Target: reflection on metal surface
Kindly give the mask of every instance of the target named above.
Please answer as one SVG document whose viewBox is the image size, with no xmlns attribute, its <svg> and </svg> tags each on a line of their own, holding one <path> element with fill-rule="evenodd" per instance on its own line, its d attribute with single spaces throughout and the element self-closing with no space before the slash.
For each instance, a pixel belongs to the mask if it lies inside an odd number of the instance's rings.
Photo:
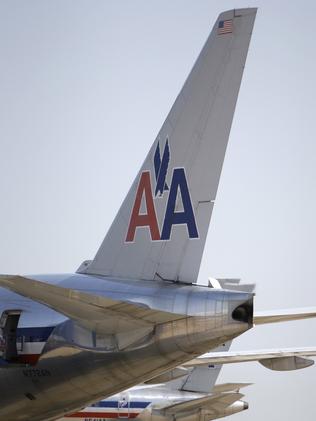
<svg viewBox="0 0 316 421">
<path fill-rule="evenodd" d="M 41 420 L 40 414 L 45 412 L 48 419 L 63 410 L 71 412 L 82 406 L 82 402 L 98 401 L 105 396 L 110 396 L 121 390 L 142 382 L 197 356 L 248 330 L 251 326 L 247 323 L 234 320 L 232 316 L 234 309 L 252 299 L 252 294 L 241 292 L 232 292 L 203 287 L 140 281 L 114 281 L 81 275 L 64 277 L 63 285 L 73 288 L 77 285 L 83 284 L 89 286 L 89 290 L 100 295 L 136 302 L 158 310 L 162 308 L 170 313 L 183 314 L 183 318 L 157 325 L 150 332 L 141 330 L 135 335 L 131 335 L 129 341 L 115 335 L 101 335 L 83 327 L 74 321 L 64 318 L 39 304 L 32 313 L 32 319 L 27 319 L 30 315 L 26 310 L 30 301 L 20 298 L 21 318 L 18 329 L 27 329 L 41 320 L 44 326 L 37 331 L 23 331 L 28 341 L 33 337 L 42 340 L 50 332 L 42 349 L 39 349 L 38 361 L 34 368 L 10 370 L 10 384 L 14 384 L 14 390 L 8 387 L 6 377 L 0 377 L 0 385 L 2 392 L 0 418 L 14 419 L 19 413 L 19 420 Z M 17 351 L 21 356 L 30 345 L 41 344 L 41 342 L 25 342 L 23 351 Z M 18 295 L 12 294 L 6 303 L 10 303 L 10 299 L 19 300 Z M 31 401 L 26 397 L 26 393 L 36 397 Z M 49 403 L 50 396 L 54 396 L 54 406 Z M 21 415 L 21 407 L 26 415 L 24 419 Z M 127 287 L 133 282 L 133 288 Z"/>
</svg>

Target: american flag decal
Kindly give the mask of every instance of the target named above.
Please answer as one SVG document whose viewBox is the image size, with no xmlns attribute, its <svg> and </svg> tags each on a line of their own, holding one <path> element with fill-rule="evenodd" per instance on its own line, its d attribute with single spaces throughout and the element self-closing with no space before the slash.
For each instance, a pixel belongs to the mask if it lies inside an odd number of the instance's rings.
<svg viewBox="0 0 316 421">
<path fill-rule="evenodd" d="M 217 30 L 218 35 L 226 34 L 234 32 L 233 31 L 233 23 L 232 19 L 229 20 L 219 21 L 218 28 L 218 32 Z"/>
</svg>

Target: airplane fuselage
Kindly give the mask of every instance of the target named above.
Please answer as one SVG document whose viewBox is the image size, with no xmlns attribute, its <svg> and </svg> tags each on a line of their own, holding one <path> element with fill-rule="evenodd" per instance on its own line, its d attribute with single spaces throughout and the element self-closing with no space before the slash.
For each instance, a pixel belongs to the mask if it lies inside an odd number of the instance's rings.
<svg viewBox="0 0 316 421">
<path fill-rule="evenodd" d="M 85 408 L 81 411 L 64 417 L 57 421 L 102 421 L 122 419 L 135 419 L 135 421 L 169 421 L 171 416 L 163 411 L 171 405 L 178 404 L 183 402 L 192 403 L 192 408 L 188 407 L 181 415 L 181 419 L 188 421 L 197 421 L 218 419 L 247 409 L 249 404 L 241 400 L 237 400 L 230 405 L 220 407 L 220 405 L 212 405 L 201 407 L 194 407 L 193 400 L 212 395 L 206 394 L 174 390 L 166 385 L 148 386 L 143 385 L 132 388 L 126 391 L 110 397 Z"/>
<path fill-rule="evenodd" d="M 184 315 L 180 320 L 158 324 L 151 332 L 128 332 L 123 335 L 99 335 L 47 307 L 15 294 L 1 290 L 0 303 L 1 313 L 8 311 L 21 311 L 17 332 L 18 356 L 17 361 L 0 370 L 0 381 L 1 395 L 0 418 L 8 420 L 50 420 L 81 409 L 89 404 L 138 384 L 199 355 L 243 333 L 252 326 L 252 294 L 163 282 L 121 280 L 76 274 L 74 275 L 62 275 L 32 276 L 32 278 L 65 287 L 140 305 L 149 308 Z"/>
</svg>

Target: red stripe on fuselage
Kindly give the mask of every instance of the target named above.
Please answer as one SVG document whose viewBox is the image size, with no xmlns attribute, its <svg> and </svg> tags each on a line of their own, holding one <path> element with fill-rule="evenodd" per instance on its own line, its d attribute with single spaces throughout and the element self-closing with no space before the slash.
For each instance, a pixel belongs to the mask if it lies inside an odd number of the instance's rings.
<svg viewBox="0 0 316 421">
<path fill-rule="evenodd" d="M 17 361 L 18 363 L 25 364 L 36 365 L 39 359 L 40 355 L 41 354 L 20 354 L 19 356 L 18 354 Z"/>
</svg>

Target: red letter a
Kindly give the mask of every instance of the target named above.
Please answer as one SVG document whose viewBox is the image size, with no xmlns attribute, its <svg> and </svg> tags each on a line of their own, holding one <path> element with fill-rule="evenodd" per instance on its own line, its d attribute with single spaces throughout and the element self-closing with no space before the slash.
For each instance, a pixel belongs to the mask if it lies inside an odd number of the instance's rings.
<svg viewBox="0 0 316 421">
<path fill-rule="evenodd" d="M 128 230 L 125 242 L 133 242 L 134 240 L 136 229 L 138 227 L 149 227 L 152 240 L 160 240 L 160 236 L 156 213 L 153 200 L 150 177 L 150 172 L 143 172 L 141 175 L 131 216 Z M 143 214 L 140 214 L 140 211 L 143 195 L 145 196 L 146 210 L 147 213 Z"/>
</svg>

